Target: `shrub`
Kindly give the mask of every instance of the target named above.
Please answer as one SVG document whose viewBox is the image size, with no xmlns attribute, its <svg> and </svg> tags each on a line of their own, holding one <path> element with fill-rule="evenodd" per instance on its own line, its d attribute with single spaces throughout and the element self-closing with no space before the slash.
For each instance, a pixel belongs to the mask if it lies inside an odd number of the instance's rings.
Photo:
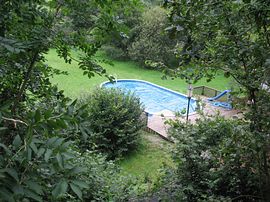
<svg viewBox="0 0 270 202">
<path fill-rule="evenodd" d="M 119 166 L 112 161 L 107 161 L 104 156 L 90 151 L 85 151 L 77 161 L 78 162 L 75 163 L 87 168 L 85 172 L 79 176 L 89 185 L 85 191 L 84 189 L 85 194 L 83 196 L 83 201 L 126 201 L 133 196 L 139 194 L 137 186 L 140 186 L 138 179 L 130 175 L 127 175 L 122 172 Z"/>
<path fill-rule="evenodd" d="M 78 156 L 74 151 L 73 142 L 66 140 L 63 136 L 63 131 L 73 127 L 73 122 L 79 121 L 71 113 L 65 114 L 60 112 L 68 111 L 67 108 L 71 106 L 61 107 L 59 101 L 57 107 L 47 109 L 41 108 L 28 112 L 24 112 L 23 116 L 16 119 L 10 119 L 11 115 L 10 111 L 0 107 L 0 185 L 0 201 L 55 201 L 59 199 L 67 198 L 71 197 L 75 199 L 80 199 L 82 190 L 88 188 L 88 185 L 81 181 L 79 175 L 83 173 L 86 168 L 74 163 Z"/>
<path fill-rule="evenodd" d="M 165 10 L 159 7 L 154 7 L 143 13 L 142 17 L 142 21 L 139 26 L 138 30 L 140 30 L 138 35 L 135 39 L 133 43 L 129 47 L 129 54 L 130 58 L 136 61 L 145 66 L 146 66 L 146 61 L 160 62 L 166 65 L 172 65 L 176 62 L 173 50 L 175 45 L 175 40 L 170 39 L 165 33 L 164 29 L 165 30 L 169 25 L 167 17 Z"/>
<path fill-rule="evenodd" d="M 23 117 L 19 119 L 10 119 L 10 112 L 1 106 L 0 107 L 0 201 L 87 201 L 125 201 L 129 197 L 136 194 L 137 181 L 133 178 L 120 173 L 120 169 L 111 161 L 106 161 L 105 157 L 89 151 L 79 152 L 80 148 L 76 146 L 79 137 L 80 131 L 86 130 L 85 120 L 88 116 L 87 111 L 83 111 L 84 106 L 78 109 L 75 108 L 75 101 L 65 106 L 65 102 L 56 101 L 56 103 L 51 101 L 46 103 L 49 109 L 39 108 L 35 111 L 25 112 Z M 38 106 L 43 106 L 40 102 Z"/>
<path fill-rule="evenodd" d="M 172 121 L 171 124 L 170 134 L 174 137 L 175 143 L 175 148 L 173 151 L 173 158 L 176 165 L 176 169 L 170 171 L 163 181 L 164 186 L 149 198 L 160 197 L 164 199 L 168 198 L 171 201 L 229 201 L 233 200 L 240 201 L 257 201 L 264 198 L 261 194 L 261 188 L 264 187 L 260 174 L 259 164 L 261 163 L 259 159 L 262 143 L 260 139 L 250 131 L 249 123 L 239 120 L 226 120 L 223 118 L 218 117 L 214 119 L 208 119 L 198 120 L 196 125 L 183 123 Z"/>
<path fill-rule="evenodd" d="M 107 46 L 103 46 L 102 49 L 108 57 L 112 58 L 113 59 L 119 60 L 123 60 L 127 58 L 127 56 L 125 52 L 121 49 L 117 47 L 115 47 L 111 45 L 105 45 Z"/>
<path fill-rule="evenodd" d="M 83 103 L 87 103 L 88 105 L 87 109 L 89 113 L 88 125 L 90 130 L 91 130 L 90 141 L 95 144 L 94 147 L 100 151 L 108 155 L 108 158 L 111 159 L 118 157 L 127 152 L 136 146 L 139 137 L 139 133 L 143 126 L 143 121 L 141 117 L 143 110 L 141 106 L 140 102 L 138 98 L 131 94 L 127 94 L 117 89 L 102 89 L 104 88 L 95 90 L 89 97 L 84 98 Z"/>
</svg>

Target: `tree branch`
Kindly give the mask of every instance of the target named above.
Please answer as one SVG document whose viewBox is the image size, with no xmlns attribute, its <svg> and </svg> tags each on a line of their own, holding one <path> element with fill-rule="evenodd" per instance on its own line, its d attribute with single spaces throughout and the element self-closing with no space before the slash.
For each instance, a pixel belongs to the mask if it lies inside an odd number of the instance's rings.
<svg viewBox="0 0 270 202">
<path fill-rule="evenodd" d="M 264 31 L 266 38 L 266 40 L 269 47 L 270 45 L 270 40 L 267 28 L 265 24 L 265 22 L 263 25 Z"/>
<path fill-rule="evenodd" d="M 15 111 L 18 105 L 21 100 L 22 95 L 26 88 L 28 82 L 30 78 L 31 74 L 32 71 L 39 54 L 38 51 L 36 51 L 33 56 L 30 63 L 26 73 L 24 77 L 24 79 L 21 84 L 19 90 L 19 91 L 15 99 L 14 104 L 12 108 L 13 115 L 14 113 L 15 115 Z"/>
<path fill-rule="evenodd" d="M 244 198 L 249 198 L 262 199 L 261 197 L 252 195 L 242 195 L 238 196 L 234 198 L 232 198 L 232 201 L 239 200 L 237 199 Z"/>
<path fill-rule="evenodd" d="M 14 123 L 15 129 L 17 125 L 17 123 L 18 123 L 28 126 L 28 124 L 26 122 L 16 119 L 4 117 L 2 117 L 3 120 L 10 121 Z"/>
</svg>

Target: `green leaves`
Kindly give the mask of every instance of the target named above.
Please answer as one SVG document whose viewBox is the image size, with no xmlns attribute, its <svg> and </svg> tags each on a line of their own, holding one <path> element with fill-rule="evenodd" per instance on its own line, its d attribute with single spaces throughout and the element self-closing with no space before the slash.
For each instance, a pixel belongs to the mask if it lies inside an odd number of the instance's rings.
<svg viewBox="0 0 270 202">
<path fill-rule="evenodd" d="M 36 110 L 34 117 L 35 121 L 35 122 L 39 122 L 41 119 L 41 114 L 40 110 Z"/>
<path fill-rule="evenodd" d="M 61 180 L 60 182 L 56 184 L 52 192 L 53 197 L 58 198 L 62 196 L 66 193 L 68 188 L 68 184 L 66 180 Z"/>
<path fill-rule="evenodd" d="M 132 38 L 134 38 L 128 49 L 128 52 L 131 59 L 136 61 L 145 67 L 150 68 L 160 69 L 164 66 L 168 66 L 172 67 L 177 65 L 173 51 L 174 47 L 177 42 L 175 39 L 171 39 L 164 33 L 166 28 L 171 29 L 170 24 L 167 18 L 167 15 L 165 9 L 156 6 L 146 10 L 142 15 L 140 24 L 138 25 L 136 35 Z M 159 66 L 150 65 L 155 63 Z M 153 61 L 151 63 L 148 61 Z"/>
<path fill-rule="evenodd" d="M 43 201 L 42 198 L 43 197 L 41 197 L 37 194 L 31 190 L 25 189 L 24 192 L 27 197 L 35 200 L 36 201 L 42 202 Z"/>
<path fill-rule="evenodd" d="M 61 154 L 59 153 L 57 153 L 56 157 L 59 167 L 63 169 L 63 159 Z"/>
<path fill-rule="evenodd" d="M 17 40 L 5 38 L 1 36 L 0 37 L 0 46 L 4 47 L 6 50 L 12 53 L 19 54 L 17 53 L 24 52 L 27 47 L 27 46 L 17 41 Z"/>
<path fill-rule="evenodd" d="M 177 166 L 177 174 L 173 178 L 175 183 L 180 183 L 182 187 L 186 190 L 192 189 L 193 191 L 184 192 L 184 197 L 192 198 L 195 200 L 203 196 L 207 201 L 213 198 L 217 198 L 224 197 L 233 198 L 235 194 L 239 193 L 243 194 L 250 193 L 257 195 L 259 192 L 259 184 L 260 182 L 258 174 L 253 172 L 251 168 L 259 166 L 254 161 L 255 155 L 254 150 L 257 146 L 260 140 L 250 132 L 249 123 L 239 120 L 226 120 L 221 117 L 214 117 L 209 118 L 205 117 L 193 124 L 189 124 L 178 122 L 172 122 L 170 132 L 176 140 L 176 146 L 173 152 L 173 158 Z M 222 196 L 220 193 L 222 189 Z"/>
<path fill-rule="evenodd" d="M 224 76 L 227 78 L 230 77 L 230 72 L 224 72 Z"/>
<path fill-rule="evenodd" d="M 249 3 L 250 1 L 225 1 L 218 0 L 213 5 L 210 1 L 202 2 L 204 1 L 195 0 L 192 4 L 181 1 L 166 1 L 166 6 L 170 13 L 169 17 L 172 24 L 168 29 L 172 31 L 175 36 L 179 40 L 179 44 L 176 48 L 179 65 L 177 72 L 181 73 L 189 68 L 196 69 L 195 73 L 204 75 L 198 77 L 194 76 L 193 80 L 195 81 L 204 77 L 211 79 L 211 75 L 215 74 L 221 70 L 225 72 L 225 77 L 229 76 L 228 71 L 234 80 L 247 89 L 256 87 L 257 89 L 263 80 L 263 75 L 265 70 L 264 63 L 268 57 L 265 53 L 270 51 L 269 33 L 262 29 L 263 23 L 266 28 L 269 24 L 267 14 L 263 16 L 258 17 L 256 13 L 264 13 L 263 8 L 270 5 L 264 1 L 254 3 Z M 181 26 L 180 32 L 171 28 Z"/>
<path fill-rule="evenodd" d="M 42 195 L 43 193 L 43 187 L 41 186 L 37 183 L 33 181 L 30 180 L 26 182 L 26 185 L 28 185 L 28 188 L 36 192 L 37 194 Z"/>
<path fill-rule="evenodd" d="M 5 169 L 1 169 L 0 172 L 3 172 L 1 173 L 5 172 L 9 174 L 16 182 L 19 182 L 19 177 L 17 171 L 13 168 L 3 168 Z"/>
<path fill-rule="evenodd" d="M 48 162 L 50 157 L 51 157 L 53 151 L 51 149 L 47 149 L 45 153 L 45 157 L 44 155 L 45 159 L 45 161 Z"/>
<path fill-rule="evenodd" d="M 39 158 L 40 157 L 44 154 L 45 150 L 45 148 L 40 148 L 37 153 L 37 157 Z M 46 157 L 45 155 L 45 161 L 47 162 L 49 158 L 50 157 Z"/>
<path fill-rule="evenodd" d="M 123 2 L 112 3 L 112 1 L 63 1 L 13 1 L 1 4 L 0 11 L 0 112 L 0 200 L 6 201 L 54 201 L 63 197 L 67 200 L 83 199 L 82 189 L 89 189 L 87 184 L 80 180 L 87 169 L 82 162 L 78 163 L 81 156 L 76 145 L 68 141 L 69 139 L 78 141 L 77 136 L 84 127 L 84 137 L 90 134 L 89 129 L 85 129 L 87 124 L 85 119 L 88 115 L 82 108 L 78 111 L 75 100 L 71 105 L 70 99 L 65 97 L 50 81 L 53 75 L 60 72 L 47 65 L 44 56 L 50 48 L 55 48 L 61 57 L 68 63 L 76 61 L 89 77 L 96 74 L 105 75 L 106 71 L 92 58 L 101 46 L 105 42 L 115 23 L 113 9 L 120 6 Z M 72 57 L 71 52 L 74 48 L 82 53 L 82 57 Z M 1 115 L 12 118 L 9 120 L 4 120 Z"/>
<path fill-rule="evenodd" d="M 14 202 L 16 201 L 14 199 L 10 192 L 6 189 L 2 187 L 1 189 L 0 187 L 0 193 L 1 199 L 3 199 L 7 201 Z"/>
<path fill-rule="evenodd" d="M 81 144 L 87 148 L 97 149 L 109 156 L 107 157 L 112 159 L 124 154 L 135 146 L 137 142 L 140 130 L 143 126 L 144 123 L 141 116 L 143 110 L 139 99 L 130 94 L 126 94 L 123 91 L 115 89 L 102 89 L 98 89 L 91 95 L 83 101 L 82 99 L 82 104 L 88 104 L 87 110 L 88 114 L 87 120 L 87 124 L 80 127 L 82 136 L 81 140 L 84 140 L 87 132 L 89 136 L 86 142 L 81 141 Z M 90 141 L 92 144 L 88 145 Z"/>
<path fill-rule="evenodd" d="M 81 180 L 73 180 L 72 183 L 77 186 L 81 188 L 85 188 L 85 189 L 89 188 L 89 185 L 85 182 Z"/>
<path fill-rule="evenodd" d="M 1 143 L 0 142 L 0 147 L 4 149 L 5 152 L 9 155 L 12 153 L 10 149 L 9 151 L 9 148 L 5 145 Z"/>
<path fill-rule="evenodd" d="M 79 187 L 76 185 L 72 183 L 71 182 L 70 186 L 73 192 L 82 200 L 82 193 Z"/>
<path fill-rule="evenodd" d="M 14 149 L 18 149 L 21 145 L 22 143 L 22 139 L 21 141 L 20 135 L 17 135 L 14 139 L 12 144 L 14 148 Z"/>
<path fill-rule="evenodd" d="M 65 180 L 61 180 L 60 182 L 56 184 L 52 192 L 53 197 L 56 198 L 60 198 L 64 196 L 67 192 L 68 191 L 68 187 L 70 187 L 73 192 L 82 200 L 82 189 L 86 189 L 89 188 L 88 184 L 85 183 L 85 182 L 78 180 L 74 180 L 69 183 Z"/>
</svg>

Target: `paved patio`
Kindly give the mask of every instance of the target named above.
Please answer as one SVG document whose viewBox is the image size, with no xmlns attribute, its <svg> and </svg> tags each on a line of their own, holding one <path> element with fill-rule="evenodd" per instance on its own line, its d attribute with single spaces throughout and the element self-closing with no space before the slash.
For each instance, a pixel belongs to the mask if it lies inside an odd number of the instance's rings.
<svg viewBox="0 0 270 202">
<path fill-rule="evenodd" d="M 186 116 L 182 117 L 175 117 L 174 113 L 168 110 L 164 110 L 156 114 L 149 116 L 147 126 L 149 130 L 158 134 L 163 138 L 167 140 L 169 140 L 167 131 L 168 131 L 169 126 L 165 123 L 165 121 L 171 119 L 175 120 L 177 119 L 180 121 L 186 122 Z M 242 112 L 238 110 L 233 109 L 229 110 L 221 107 L 217 107 L 213 106 L 207 101 L 203 101 L 205 104 L 204 110 L 203 110 L 205 115 L 212 116 L 218 114 L 219 112 L 220 116 L 222 116 L 226 118 L 239 118 L 243 116 Z M 194 123 L 195 123 L 197 118 L 198 120 L 201 116 L 197 113 L 194 113 L 196 114 L 189 115 L 189 122 Z M 207 99 L 205 97 L 201 97 L 202 101 L 203 100 Z"/>
</svg>

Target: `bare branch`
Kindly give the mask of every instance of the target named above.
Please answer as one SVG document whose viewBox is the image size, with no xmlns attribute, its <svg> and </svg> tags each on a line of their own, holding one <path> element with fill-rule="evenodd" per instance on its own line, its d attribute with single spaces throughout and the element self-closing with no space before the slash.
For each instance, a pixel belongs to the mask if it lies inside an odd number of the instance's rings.
<svg viewBox="0 0 270 202">
<path fill-rule="evenodd" d="M 16 119 L 4 117 L 2 117 L 3 120 L 10 121 L 14 123 L 15 129 L 17 124 L 18 123 L 28 126 L 28 124 L 26 122 Z"/>
</svg>

